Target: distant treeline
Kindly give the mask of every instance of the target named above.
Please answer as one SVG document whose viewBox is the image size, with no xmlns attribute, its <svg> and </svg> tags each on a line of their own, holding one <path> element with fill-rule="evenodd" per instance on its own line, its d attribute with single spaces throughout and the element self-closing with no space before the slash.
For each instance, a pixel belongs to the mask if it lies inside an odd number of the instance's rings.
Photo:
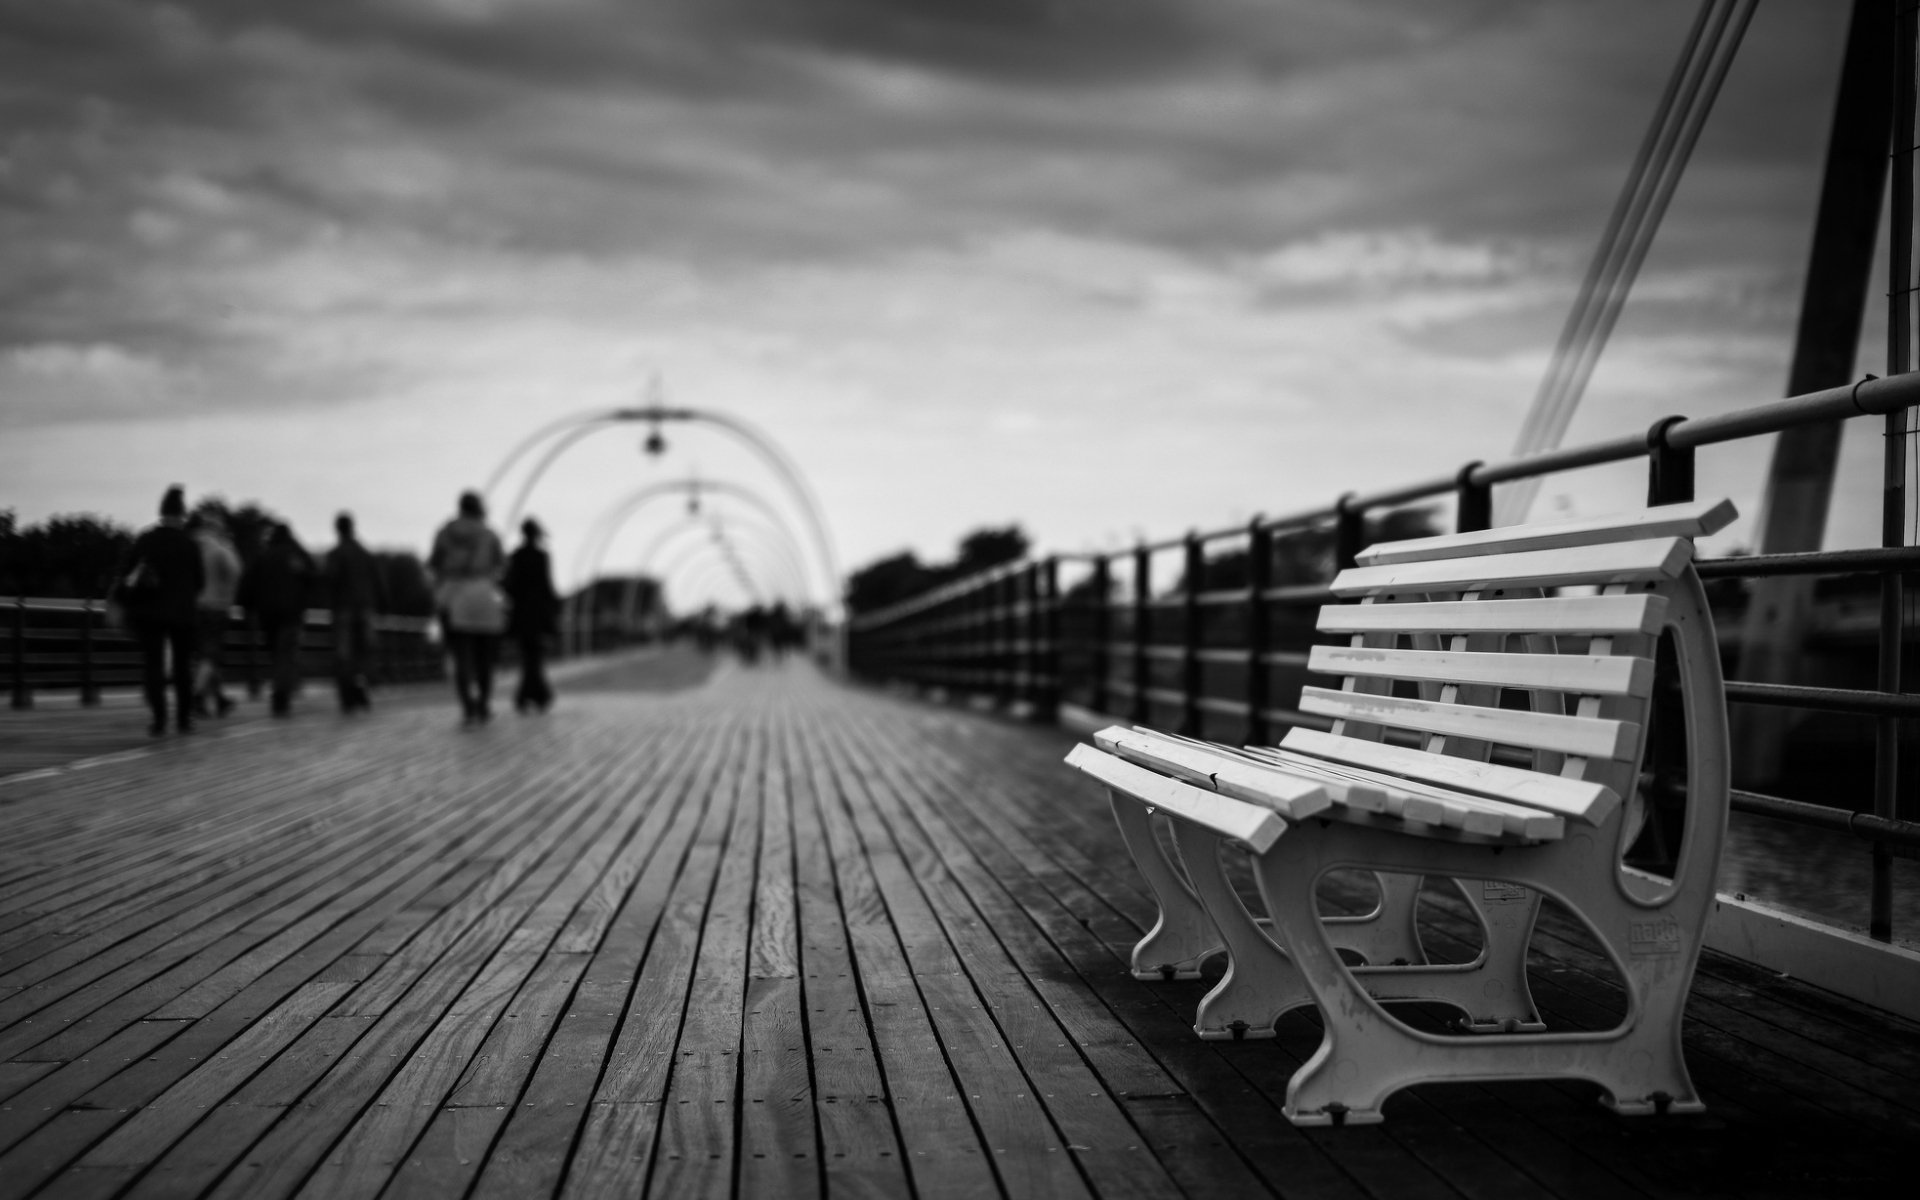
<svg viewBox="0 0 1920 1200">
<path fill-rule="evenodd" d="M 851 615 L 871 611 L 911 598 L 941 585 L 1006 562 L 1015 561 L 1027 554 L 1030 544 L 1027 536 L 1017 524 L 1001 528 L 981 528 L 961 538 L 955 559 L 947 563 L 922 563 L 911 550 L 875 561 L 848 576 L 846 603 Z"/>
<path fill-rule="evenodd" d="M 0 510 L 0 596 L 94 599 L 104 598 L 137 532 L 110 519 L 90 514 L 58 514 L 38 524 L 20 525 L 13 510 Z M 420 556 L 408 551 L 374 550 L 373 555 L 382 576 L 388 613 L 427 616 L 434 610 L 431 588 Z M 253 500 L 234 506 L 216 496 L 202 500 L 193 511 L 221 517 L 245 567 L 250 566 L 272 527 L 283 519 Z M 324 562 L 324 550 L 308 545 L 318 562 Z M 325 598 L 315 595 L 310 603 L 324 607 Z"/>
<path fill-rule="evenodd" d="M 974 573 L 1027 555 L 1029 540 L 1017 524 L 1003 528 L 985 528 L 965 536 L 952 563 L 922 564 L 910 551 L 882 559 L 851 573 L 847 600 L 849 611 L 856 614 L 886 607 Z M 1272 536 L 1271 585 L 1325 582 L 1334 575 L 1335 537 L 1331 527 L 1317 526 L 1279 531 Z M 1435 509 L 1400 509 L 1366 517 L 1365 544 L 1428 536 L 1440 532 Z M 1204 563 L 1200 590 L 1222 590 L 1245 587 L 1249 578 L 1247 550 L 1238 548 L 1210 553 Z M 1087 576 L 1067 590 L 1067 599 L 1088 598 L 1094 581 Z M 1180 591 L 1186 588 L 1184 569 L 1178 577 L 1164 578 L 1158 583 L 1161 591 Z M 1114 557 L 1122 558 L 1129 552 L 1120 550 Z M 1118 575 L 1110 585 L 1120 587 Z"/>
</svg>

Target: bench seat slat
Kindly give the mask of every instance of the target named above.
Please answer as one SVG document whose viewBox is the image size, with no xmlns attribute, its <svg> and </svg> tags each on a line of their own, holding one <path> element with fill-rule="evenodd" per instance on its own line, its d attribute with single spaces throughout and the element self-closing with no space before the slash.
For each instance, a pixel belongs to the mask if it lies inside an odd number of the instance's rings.
<svg viewBox="0 0 1920 1200">
<path fill-rule="evenodd" d="M 1395 592 L 1426 593 L 1435 592 L 1643 582 L 1675 579 L 1691 560 L 1692 544 L 1684 539 L 1672 538 L 1450 559 L 1413 561 L 1347 569 L 1337 576 L 1330 587 L 1335 595 L 1346 597 Z"/>
<path fill-rule="evenodd" d="M 1065 762 L 1152 807 L 1162 809 L 1207 828 L 1225 837 L 1243 842 L 1257 852 L 1264 852 L 1286 831 L 1286 821 L 1270 809 L 1200 789 L 1126 761 L 1082 743 L 1071 750 Z"/>
<path fill-rule="evenodd" d="M 1492 708 L 1342 691 L 1309 685 L 1302 692 L 1300 710 L 1333 718 L 1383 724 L 1401 728 L 1536 749 L 1614 760 L 1630 757 L 1637 748 L 1639 728 L 1634 722 Z"/>
<path fill-rule="evenodd" d="M 1336 761 L 1437 784 L 1554 813 L 1593 827 L 1603 823 L 1620 805 L 1619 795 L 1603 784 L 1463 758 L 1434 754 L 1381 742 L 1371 742 L 1298 727 L 1289 731 L 1281 743 L 1283 748 L 1317 758 Z"/>
<path fill-rule="evenodd" d="M 1653 680 L 1653 663 L 1650 659 L 1625 656 L 1404 650 L 1320 645 L 1311 649 L 1308 670 L 1337 675 L 1539 689 L 1599 695 L 1647 696 Z"/>
<path fill-rule="evenodd" d="M 1647 594 L 1579 597 L 1416 602 L 1361 605 L 1327 605 L 1320 610 L 1316 629 L 1327 634 L 1350 634 L 1400 632 L 1463 633 L 1539 633 L 1569 635 L 1615 636 L 1653 633 L 1662 627 L 1667 607 L 1666 597 Z"/>
<path fill-rule="evenodd" d="M 1378 791 L 1387 800 L 1383 812 L 1415 824 L 1435 825 L 1481 836 L 1519 838 L 1529 840 L 1557 840 L 1565 834 L 1565 818 L 1537 808 L 1459 792 L 1384 773 L 1324 760 L 1278 748 L 1259 748 L 1260 755 L 1281 768 L 1302 773 L 1309 778 L 1345 782 Z"/>
<path fill-rule="evenodd" d="M 1355 558 L 1359 566 L 1376 566 L 1408 561 L 1456 558 L 1476 555 L 1587 546 L 1635 539 L 1674 537 L 1696 538 L 1711 535 L 1731 524 L 1737 515 L 1734 505 L 1726 499 L 1663 506 L 1597 518 L 1578 518 L 1383 543 L 1360 552 Z"/>
<path fill-rule="evenodd" d="M 1322 785 L 1288 773 L 1226 747 L 1164 736 L 1154 731 L 1113 726 L 1095 733 L 1094 744 L 1107 752 L 1197 786 L 1272 809 L 1289 820 L 1300 820 L 1322 811 L 1334 803 Z"/>
</svg>

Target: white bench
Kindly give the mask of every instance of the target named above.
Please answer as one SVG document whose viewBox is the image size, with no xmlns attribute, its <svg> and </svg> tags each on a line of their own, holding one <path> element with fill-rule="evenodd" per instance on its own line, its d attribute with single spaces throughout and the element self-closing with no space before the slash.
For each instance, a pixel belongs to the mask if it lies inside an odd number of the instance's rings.
<svg viewBox="0 0 1920 1200">
<path fill-rule="evenodd" d="M 1234 749 L 1138 729 L 1108 728 L 1067 760 L 1107 785 L 1124 840 L 1160 905 L 1160 920 L 1133 951 L 1136 976 L 1196 976 L 1203 960 L 1224 950 L 1228 972 L 1201 1004 L 1195 1027 L 1202 1037 L 1261 1037 L 1288 1008 L 1314 1003 L 1326 1025 L 1322 1047 L 1292 1078 L 1284 1111 L 1298 1124 L 1378 1121 L 1385 1097 L 1414 1082 L 1556 1077 L 1593 1079 L 1620 1112 L 1697 1111 L 1702 1107 L 1681 1058 L 1680 1019 L 1713 893 L 1728 804 L 1725 702 L 1712 624 L 1692 560 L 1692 539 L 1725 528 L 1735 513 L 1726 501 L 1665 506 L 1605 519 L 1554 522 L 1379 545 L 1334 580 L 1334 594 L 1360 602 L 1323 607 L 1317 628 L 1348 643 L 1315 647 L 1309 668 L 1342 678 L 1339 688 L 1306 687 L 1300 708 L 1333 719 L 1332 732 L 1293 728 L 1277 748 Z M 1553 1032 L 1542 1026 L 1527 990 L 1524 957 L 1542 892 L 1567 905 L 1606 950 L 1628 991 L 1625 1021 L 1612 1031 Z M 1622 858 L 1648 816 L 1640 780 L 1658 640 L 1670 636 L 1677 656 L 1686 741 L 1686 822 L 1671 881 L 1625 865 Z M 1485 947 L 1471 964 L 1427 964 L 1414 919 L 1421 876 L 1450 877 L 1482 921 Z M 1366 917 L 1321 917 L 1314 896 L 1320 878 L 1336 868 L 1377 871 L 1382 903 Z M 1434 1036 L 1396 1019 L 1381 1001 L 1434 1000 L 1463 1010 L 1469 1036 Z M 1229 882 L 1219 855 L 1229 845 L 1249 853 L 1269 920 L 1251 914 Z M 1169 857 L 1153 829 L 1154 813 L 1169 818 L 1179 858 Z M 1528 696 L 1526 710 L 1500 706 L 1508 689 Z M 1341 948 L 1365 960 L 1347 966 Z"/>
</svg>

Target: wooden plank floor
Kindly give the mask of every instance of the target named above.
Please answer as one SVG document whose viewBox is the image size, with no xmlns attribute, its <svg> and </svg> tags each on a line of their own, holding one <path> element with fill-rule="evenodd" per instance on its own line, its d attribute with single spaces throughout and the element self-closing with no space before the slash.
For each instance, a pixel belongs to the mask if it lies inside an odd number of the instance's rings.
<svg viewBox="0 0 1920 1200">
<path fill-rule="evenodd" d="M 672 653 L 576 677 L 553 714 L 460 730 L 448 702 L 393 706 L 356 722 L 317 712 L 240 737 L 177 739 L 90 768 L 0 780 L 0 1198 L 141 1196 L 1372 1197 L 1882 1196 L 1903 1177 L 1920 1128 L 1920 1027 L 1721 958 L 1708 960 L 1689 1007 L 1688 1058 L 1712 1108 L 1704 1118 L 1621 1120 L 1577 1082 L 1418 1087 L 1396 1096 L 1377 1128 L 1296 1130 L 1277 1112 L 1289 1074 L 1318 1043 L 1312 1016 L 1293 1013 L 1272 1042 L 1200 1043 L 1188 1028 L 1204 983 L 1141 983 L 1126 975 L 1126 953 L 1153 916 L 1095 788 L 1059 764 L 1068 735 L 839 685 L 798 664 L 716 671 Z M 1532 959 L 1537 999 L 1555 1026 L 1591 1026 L 1620 1011 L 1604 960 L 1564 922 L 1547 923 Z M 1470 924 L 1441 900 L 1429 933 L 1440 955 L 1470 954 Z"/>
</svg>

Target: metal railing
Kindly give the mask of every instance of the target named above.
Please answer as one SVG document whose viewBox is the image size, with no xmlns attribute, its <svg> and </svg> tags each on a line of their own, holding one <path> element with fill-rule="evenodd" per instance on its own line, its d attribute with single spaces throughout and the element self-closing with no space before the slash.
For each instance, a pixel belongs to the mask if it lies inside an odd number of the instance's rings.
<svg viewBox="0 0 1920 1200">
<path fill-rule="evenodd" d="M 856 676 L 984 695 L 1041 720 L 1055 719 L 1063 703 L 1196 736 L 1270 743 L 1284 726 L 1329 724 L 1296 708 L 1318 607 L 1334 599 L 1326 583 L 1365 546 L 1392 533 L 1381 519 L 1418 503 L 1453 498 L 1457 531 L 1488 528 L 1493 485 L 1643 457 L 1650 506 L 1694 499 L 1694 459 L 1698 448 L 1845 418 L 1885 415 L 1888 522 L 1880 548 L 1700 560 L 1703 581 L 1783 575 L 1866 575 L 1880 578 L 1875 688 L 1818 687 L 1733 681 L 1725 688 L 1729 704 L 1783 706 L 1864 717 L 1875 723 L 1871 813 L 1736 789 L 1733 810 L 1844 832 L 1869 842 L 1873 854 L 1869 930 L 1877 940 L 1891 939 L 1891 856 L 1920 858 L 1920 824 L 1897 806 L 1901 722 L 1920 717 L 1920 696 L 1901 688 L 1903 574 L 1920 572 L 1920 548 L 1901 544 L 1908 410 L 1920 402 L 1920 374 L 1907 374 L 1794 397 L 1711 418 L 1664 418 L 1642 434 L 1506 461 L 1469 463 L 1450 475 L 1373 493 L 1343 495 L 1330 506 L 1137 546 L 1120 554 L 1065 554 L 1004 565 L 848 621 L 848 666 Z M 1173 587 L 1155 589 L 1155 558 L 1177 553 L 1181 574 Z M 1063 591 L 1062 573 L 1071 569 L 1081 577 Z"/>
<path fill-rule="evenodd" d="M 142 656 L 132 633 L 108 623 L 105 602 L 98 600 L 18 597 L 0 601 L 0 619 L 5 619 L 5 662 L 12 709 L 31 708 L 37 692 L 74 692 L 84 706 L 98 703 L 103 689 L 138 689 L 142 684 Z M 443 651 L 430 635 L 431 620 L 419 616 L 376 615 L 370 665 L 373 683 L 382 684 L 436 680 L 444 677 Z M 270 652 L 258 626 L 237 609 L 232 613 L 223 653 L 227 677 L 256 695 L 268 679 Z M 306 611 L 300 639 L 301 675 L 310 679 L 332 677 L 332 613 L 321 608 Z"/>
</svg>

